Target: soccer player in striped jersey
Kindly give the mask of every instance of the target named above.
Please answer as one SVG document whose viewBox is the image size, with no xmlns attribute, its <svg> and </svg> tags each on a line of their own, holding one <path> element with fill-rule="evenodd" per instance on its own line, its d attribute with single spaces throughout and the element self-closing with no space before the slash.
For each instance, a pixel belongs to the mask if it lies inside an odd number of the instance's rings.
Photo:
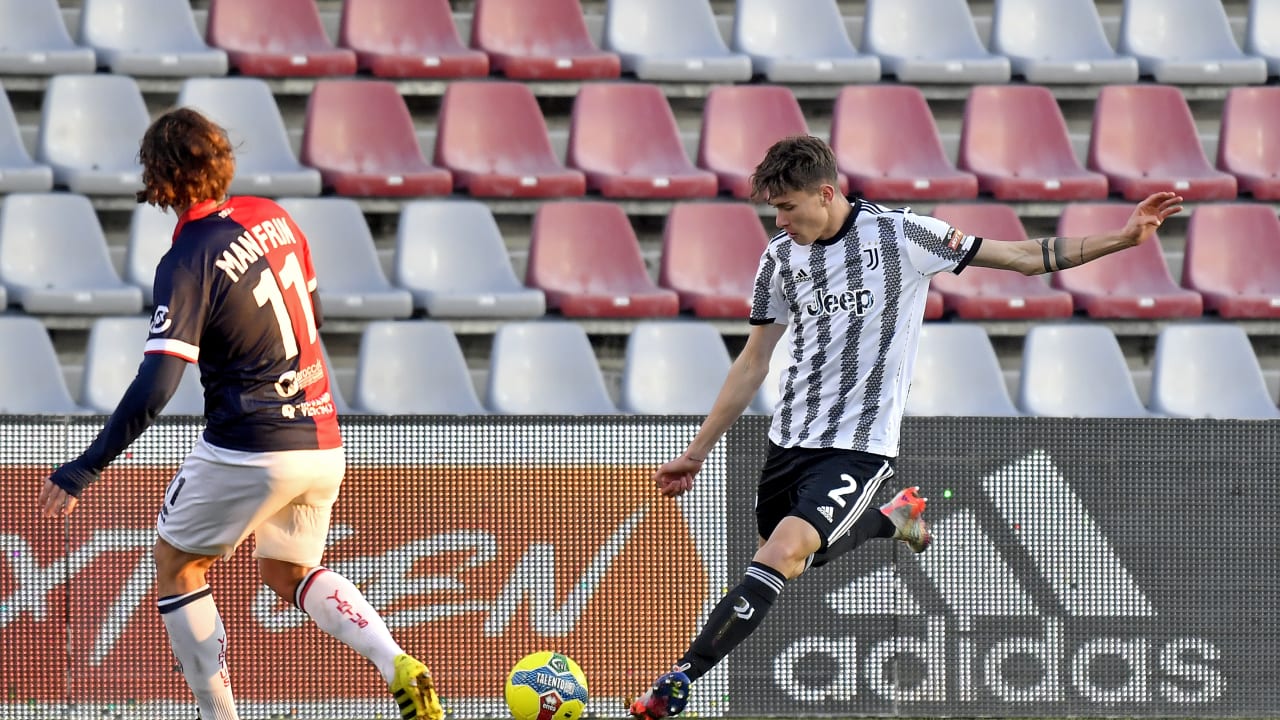
<svg viewBox="0 0 1280 720">
<path fill-rule="evenodd" d="M 363 655 L 383 674 L 405 719 L 442 720 L 443 713 L 427 667 L 400 648 L 375 610 L 351 581 L 320 565 L 333 506 L 345 471 L 345 457 L 318 330 L 323 320 L 316 296 L 317 282 L 306 238 L 285 211 L 272 201 L 254 197 L 226 197 L 236 164 L 225 130 L 194 110 L 181 108 L 159 117 L 146 132 L 139 151 L 145 188 L 137 199 L 178 213 L 172 248 L 159 261 L 154 284 L 155 309 L 139 372 L 103 429 L 83 455 L 61 466 L 44 482 L 37 499 L 44 516 L 62 517 L 73 511 L 83 490 L 149 426 L 174 393 L 188 363 L 199 363 L 205 398 L 206 427 L 165 492 L 157 519 L 156 565 L 157 607 L 203 720 L 237 719 L 226 663 L 226 633 L 205 576 L 216 560 L 228 557 L 252 533 L 262 581 L 313 618 L 319 627 Z"/>
<path fill-rule="evenodd" d="M 911 486 L 877 509 L 870 506 L 875 493 L 893 476 L 901 425 L 931 276 L 941 272 L 959 273 L 969 264 L 1035 275 L 1070 268 L 1147 241 L 1166 218 L 1180 211 L 1182 198 L 1171 192 L 1155 193 L 1137 205 L 1124 228 L 1090 237 L 1057 237 L 1011 242 L 985 241 L 934 218 L 841 196 L 831 148 L 815 137 L 803 136 L 782 139 L 771 147 L 751 178 L 754 197 L 774 207 L 779 234 L 772 239 L 760 261 L 750 315 L 751 333 L 702 426 L 684 453 L 658 468 L 652 479 L 662 495 L 674 497 L 689 491 L 710 450 L 750 403 L 767 373 L 775 344 L 786 341 L 791 361 L 780 377 L 781 398 L 773 413 L 767 456 L 758 485 L 755 511 L 760 545 L 742 580 L 721 599 L 683 656 L 629 707 L 633 717 L 653 720 L 682 712 L 694 683 L 759 626 L 788 581 L 874 538 L 896 538 L 921 553 L 933 539 L 922 515 L 926 503 Z"/>
</svg>

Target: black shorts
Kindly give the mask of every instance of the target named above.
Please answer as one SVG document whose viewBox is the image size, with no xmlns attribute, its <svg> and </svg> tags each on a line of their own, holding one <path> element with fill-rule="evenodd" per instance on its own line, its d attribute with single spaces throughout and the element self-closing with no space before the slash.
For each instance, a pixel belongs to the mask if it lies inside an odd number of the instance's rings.
<svg viewBox="0 0 1280 720">
<path fill-rule="evenodd" d="M 893 475 L 893 458 L 840 448 L 782 448 L 771 442 L 758 487 L 755 508 L 759 535 L 767 539 L 784 517 L 795 516 L 804 519 L 814 527 L 822 538 L 821 551 L 825 551 L 828 545 L 847 533 L 859 516 L 868 508 L 883 482 Z"/>
</svg>

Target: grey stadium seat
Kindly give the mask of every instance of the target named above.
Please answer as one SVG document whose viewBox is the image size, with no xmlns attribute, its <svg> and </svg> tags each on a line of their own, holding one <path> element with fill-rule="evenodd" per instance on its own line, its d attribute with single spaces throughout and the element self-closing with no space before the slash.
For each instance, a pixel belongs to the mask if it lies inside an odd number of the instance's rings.
<svg viewBox="0 0 1280 720">
<path fill-rule="evenodd" d="M 980 40 L 966 0 L 867 0 L 862 51 L 880 56 L 882 72 L 906 83 L 1007 83 L 1012 75 L 1008 58 L 989 53 Z"/>
<path fill-rule="evenodd" d="M 96 51 L 98 66 L 109 68 L 111 72 L 124 75 L 163 76 L 225 75 L 229 66 L 226 52 L 207 46 L 198 32 L 189 0 L 84 0 L 80 16 L 79 40 Z"/>
<path fill-rule="evenodd" d="M 11 299 L 29 313 L 61 313 L 102 315 L 139 313 L 142 308 L 142 294 L 138 288 L 122 282 L 112 265 L 103 231 L 91 203 L 82 195 L 62 193 L 16 194 L 6 196 L 0 204 L 0 280 L 7 286 Z"/>
<path fill-rule="evenodd" d="M 52 170 L 48 166 L 33 162 L 24 145 L 19 126 L 6 93 L 0 88 L 0 193 L 46 191 L 52 188 L 53 182 Z"/>
<path fill-rule="evenodd" d="M 1280 4 L 1274 0 L 1251 0 L 1246 31 L 1245 52 L 1263 59 L 1267 64 L 1269 76 L 1280 76 Z"/>
<path fill-rule="evenodd" d="M 124 281 L 141 288 L 143 295 L 144 304 L 150 306 L 153 302 L 153 286 L 156 268 L 160 260 L 172 245 L 173 233 L 178 221 L 172 210 L 162 211 L 150 204 L 139 204 L 133 209 L 124 266 Z"/>
<path fill-rule="evenodd" d="M 423 308 L 433 317 L 535 317 L 545 314 L 545 296 L 541 290 L 526 287 L 516 278 L 503 237 L 488 206 L 480 202 L 467 200 L 414 201 L 405 205 L 398 226 L 393 277 L 395 284 L 410 291 L 416 307 Z"/>
<path fill-rule="evenodd" d="M 1152 75 L 1157 83 L 1174 84 L 1208 83 L 1213 84 L 1240 84 L 1265 82 L 1267 74 L 1266 62 L 1260 58 L 1246 56 L 1236 43 L 1222 0 L 1125 0 L 1122 13 L 1118 49 L 1137 58 L 1143 75 Z"/>
<path fill-rule="evenodd" d="M 464 355 L 457 339 L 447 324 L 434 321 L 379 321 L 368 324 L 361 336 L 354 401 L 355 406 L 366 412 L 378 414 L 450 414 L 469 415 L 486 413 L 475 391 Z"/>
<path fill-rule="evenodd" d="M 149 331 L 151 320 L 144 316 L 108 317 L 96 319 L 90 329 L 86 350 L 81 395 L 81 403 L 91 411 L 108 414 L 114 410 L 135 376 L 143 357 L 143 350 Z M 197 364 L 187 363 L 187 367 L 177 390 L 161 413 L 168 415 L 204 415 L 204 398 Z"/>
<path fill-rule="evenodd" d="M 43 324 L 35 318 L 16 316 L 0 316 L 0 414 L 59 414 L 84 412 L 74 402 L 66 385 L 53 344 Z"/>
<path fill-rule="evenodd" d="M 858 53 L 847 34 L 836 0 L 808 0 L 799 11 L 794 0 L 738 0 L 733 34 L 734 49 L 751 57 L 755 74 L 777 83 L 802 82 L 845 83 L 877 82 L 881 75 L 879 58 Z"/>
<path fill-rule="evenodd" d="M 982 326 L 960 323 L 951 324 L 927 323 L 921 329 L 918 354 L 906 406 L 906 414 L 929 416 L 1014 416 L 1020 414 L 1011 402 L 997 356 Z"/>
<path fill-rule="evenodd" d="M 711 323 L 692 321 L 659 322 L 639 322 L 631 332 L 627 342 L 620 404 L 623 410 L 643 414 L 673 414 L 704 415 L 709 412 L 727 375 L 731 361 L 720 332 Z"/>
<path fill-rule="evenodd" d="M 130 195 L 142 188 L 141 169 L 137 156 L 140 142 L 151 120 L 138 85 L 132 77 L 115 75 L 60 75 L 50 79 L 44 96 L 37 148 L 37 159 L 50 165 L 53 169 L 55 183 L 83 194 Z"/>
<path fill-rule="evenodd" d="M 76 45 L 72 40 L 63 20 L 58 0 L 0 0 L 0 74 L 43 75 L 93 72 L 95 68 L 94 50 Z"/>
<path fill-rule="evenodd" d="M 1014 75 L 1021 75 L 1030 83 L 1132 83 L 1139 79 L 1138 61 L 1132 57 L 1118 55 L 1109 43 L 1094 0 L 996 0 L 992 20 L 991 51 L 1009 57 Z"/>
<path fill-rule="evenodd" d="M 279 203 L 292 217 L 307 238 L 316 274 L 323 315 L 327 318 L 388 318 L 407 317 L 412 314 L 412 297 L 408 291 L 390 286 L 383 272 L 369 227 L 359 206 L 354 200 L 343 198 L 289 198 Z"/>
<path fill-rule="evenodd" d="M 618 412 L 608 395 L 592 346 L 580 324 L 563 321 L 508 323 L 500 326 L 494 336 L 486 396 L 486 404 L 492 412 L 504 414 L 540 414 L 559 415 L 610 414 Z"/>
<path fill-rule="evenodd" d="M 176 104 L 197 109 L 225 128 L 235 151 L 237 168 L 230 188 L 231 194 L 250 194 L 272 196 L 315 196 L 321 193 L 321 176 L 318 170 L 301 165 L 291 146 L 284 121 L 270 87 L 262 80 L 254 78 L 195 78 L 184 81 Z"/>
<path fill-rule="evenodd" d="M 733 82 L 750 80 L 752 73 L 752 61 L 746 55 L 731 52 L 720 35 L 712 9 L 706 0 L 609 0 L 606 8 L 604 38 L 605 49 L 619 54 L 623 72 L 633 72 L 638 79 L 649 81 Z"/>
<path fill-rule="evenodd" d="M 1103 324 L 1051 324 L 1034 326 L 1025 334 L 1018 404 L 1025 413 L 1040 416 L 1077 417 L 1145 417 L 1150 415 L 1140 400 L 1122 351 L 1113 332 Z"/>
<path fill-rule="evenodd" d="M 1158 336 L 1152 374 L 1151 409 L 1176 417 L 1252 419 L 1275 419 L 1280 417 L 1274 398 L 1270 396 L 1256 356 L 1245 332 L 1238 326 L 1224 323 L 1167 326 Z"/>
</svg>

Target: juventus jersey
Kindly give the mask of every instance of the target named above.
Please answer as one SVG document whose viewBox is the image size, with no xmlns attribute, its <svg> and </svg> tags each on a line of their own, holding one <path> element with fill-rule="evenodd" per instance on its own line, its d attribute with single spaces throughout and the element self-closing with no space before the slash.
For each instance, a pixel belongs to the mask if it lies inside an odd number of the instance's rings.
<svg viewBox="0 0 1280 720">
<path fill-rule="evenodd" d="M 154 286 L 155 312 L 144 352 L 172 354 L 199 365 L 205 397 L 207 424 L 204 435 L 209 444 L 229 449 L 256 452 L 340 447 L 341 442 L 327 369 L 322 353 L 311 296 L 317 284 L 306 238 L 283 209 L 269 200 L 252 197 L 235 197 L 222 204 L 209 201 L 192 207 L 178 220 L 173 245 L 158 264 Z"/>
<path fill-rule="evenodd" d="M 780 342 L 790 344 L 790 361 L 779 377 L 780 402 L 774 411 L 769 438 L 781 447 L 842 448 L 895 457 L 898 451 L 901 421 L 914 364 L 931 275 L 944 271 L 961 272 L 982 242 L 936 219 L 855 199 L 848 219 L 835 237 L 805 246 L 794 243 L 784 232 L 773 238 L 762 256 L 755 281 L 750 322 L 754 324 L 784 323 L 790 327 Z"/>
</svg>

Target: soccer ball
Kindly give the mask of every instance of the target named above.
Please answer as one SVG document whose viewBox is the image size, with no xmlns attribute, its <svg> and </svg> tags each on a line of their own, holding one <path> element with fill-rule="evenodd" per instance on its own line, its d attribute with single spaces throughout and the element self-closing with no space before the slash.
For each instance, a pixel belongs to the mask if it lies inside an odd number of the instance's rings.
<svg viewBox="0 0 1280 720">
<path fill-rule="evenodd" d="M 507 677 L 504 694 L 507 705 L 515 720 L 578 720 L 583 712 L 588 695 L 587 681 L 580 667 L 566 655 L 549 651 L 540 651 L 525 656 L 516 663 Z"/>
</svg>

